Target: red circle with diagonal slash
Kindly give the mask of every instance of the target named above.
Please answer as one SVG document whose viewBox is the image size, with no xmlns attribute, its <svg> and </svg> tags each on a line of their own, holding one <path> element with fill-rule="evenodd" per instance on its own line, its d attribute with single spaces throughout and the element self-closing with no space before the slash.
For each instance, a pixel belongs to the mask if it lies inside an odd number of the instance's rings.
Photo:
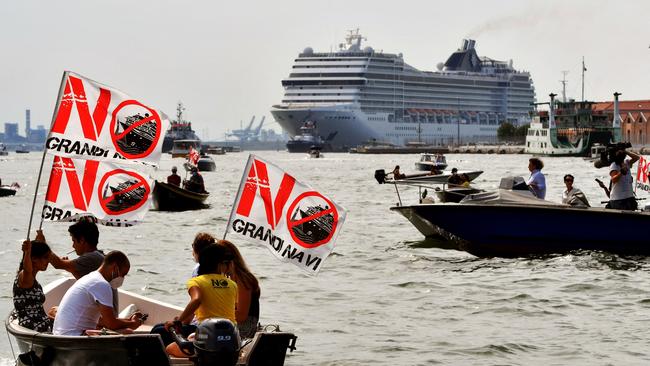
<svg viewBox="0 0 650 366">
<path fill-rule="evenodd" d="M 147 202 L 151 189 L 145 178 L 134 172 L 127 171 L 122 169 L 116 169 L 104 175 L 98 187 L 98 191 L 97 192 L 99 201 L 102 208 L 105 212 L 111 215 L 119 215 L 133 211 L 139 208 Z M 121 211 L 113 211 L 107 207 L 107 203 L 116 195 L 126 193 L 142 186 L 144 186 L 146 192 L 142 200 L 136 204 Z M 102 198 L 102 191 L 107 180 L 110 177 L 119 174 L 125 174 L 134 178 L 140 182 L 126 189 L 113 194 L 106 198 Z"/>
<path fill-rule="evenodd" d="M 295 243 L 305 248 L 316 248 L 329 242 L 335 233 L 338 222 L 338 212 L 332 202 L 321 194 L 314 191 L 308 191 L 301 194 L 294 200 L 288 209 L 286 219 L 290 234 Z M 303 223 L 330 213 L 333 213 L 334 218 L 333 221 L 332 230 L 327 237 L 313 244 L 303 242 L 293 232 L 292 228 Z M 299 202 L 304 199 L 312 196 L 319 197 L 325 201 L 330 208 L 313 215 L 301 219 L 297 221 L 291 221 L 291 215 Z"/>
<path fill-rule="evenodd" d="M 127 100 L 120 103 L 113 111 L 110 127 L 111 138 L 114 146 L 121 155 L 128 159 L 134 159 L 146 157 L 155 149 L 162 133 L 162 123 L 159 115 L 154 109 L 150 108 L 135 100 Z M 156 125 L 156 133 L 149 147 L 144 152 L 137 154 L 131 154 L 122 150 L 117 143 L 117 142 L 132 130 L 153 121 Z M 125 107 L 131 105 L 136 105 L 148 110 L 151 116 L 144 118 L 130 126 L 123 132 L 118 135 L 115 134 L 115 124 L 116 126 L 118 112 Z"/>
</svg>

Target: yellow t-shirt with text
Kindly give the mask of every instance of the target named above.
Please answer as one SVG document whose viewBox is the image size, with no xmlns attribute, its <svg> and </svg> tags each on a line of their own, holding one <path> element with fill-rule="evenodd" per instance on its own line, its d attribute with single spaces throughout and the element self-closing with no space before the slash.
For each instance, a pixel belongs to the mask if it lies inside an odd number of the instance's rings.
<svg viewBox="0 0 650 366">
<path fill-rule="evenodd" d="M 193 287 L 199 287 L 201 294 L 201 304 L 195 312 L 196 319 L 200 322 L 208 318 L 223 318 L 228 319 L 236 324 L 236 318 L 235 311 L 238 293 L 237 284 L 233 281 L 225 276 L 220 274 L 205 274 L 190 279 L 187 283 L 188 290 Z"/>
</svg>

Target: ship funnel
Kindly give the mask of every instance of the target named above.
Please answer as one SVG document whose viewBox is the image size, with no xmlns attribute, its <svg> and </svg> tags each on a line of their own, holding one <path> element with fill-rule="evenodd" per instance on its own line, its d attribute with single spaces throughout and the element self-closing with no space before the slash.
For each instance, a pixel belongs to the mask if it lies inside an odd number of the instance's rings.
<svg viewBox="0 0 650 366">
<path fill-rule="evenodd" d="M 549 124 L 548 122 L 549 129 L 555 129 L 556 127 L 554 116 L 554 98 L 557 94 L 552 93 L 548 95 L 550 96 L 549 112 Z"/>
<path fill-rule="evenodd" d="M 468 49 L 474 49 L 475 47 L 475 45 L 476 41 L 474 40 L 469 39 L 471 40 L 469 40 Z"/>
<path fill-rule="evenodd" d="M 622 142 L 621 120 L 620 116 L 619 105 L 619 101 L 618 97 L 623 93 L 614 92 L 614 113 L 612 125 L 614 134 L 614 138 L 615 142 Z"/>
<path fill-rule="evenodd" d="M 620 114 L 619 107 L 619 101 L 618 97 L 623 94 L 621 93 L 615 92 L 614 95 L 614 108 L 613 125 L 612 123 L 613 128 L 620 128 L 621 126 Z"/>
<path fill-rule="evenodd" d="M 461 50 L 463 50 L 463 51 L 468 49 L 469 41 L 468 39 L 463 39 L 462 42 L 461 46 Z"/>
</svg>

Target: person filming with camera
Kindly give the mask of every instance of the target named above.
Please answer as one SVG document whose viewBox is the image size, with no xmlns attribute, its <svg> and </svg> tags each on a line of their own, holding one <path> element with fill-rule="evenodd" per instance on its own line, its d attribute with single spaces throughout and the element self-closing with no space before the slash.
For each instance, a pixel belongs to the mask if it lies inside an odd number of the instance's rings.
<svg viewBox="0 0 650 366">
<path fill-rule="evenodd" d="M 627 210 L 633 211 L 637 209 L 637 204 L 633 189 L 633 177 L 631 171 L 633 165 L 641 157 L 636 153 L 624 150 L 617 150 L 614 156 L 613 162 L 610 164 L 609 173 L 611 180 L 610 200 L 607 207 L 612 209 Z"/>
</svg>

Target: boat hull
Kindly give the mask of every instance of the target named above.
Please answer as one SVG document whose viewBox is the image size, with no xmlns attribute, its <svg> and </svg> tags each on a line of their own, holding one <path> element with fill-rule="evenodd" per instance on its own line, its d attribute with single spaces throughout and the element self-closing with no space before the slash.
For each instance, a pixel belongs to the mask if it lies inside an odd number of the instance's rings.
<svg viewBox="0 0 650 366">
<path fill-rule="evenodd" d="M 61 336 L 36 332 L 18 325 L 16 320 L 7 319 L 5 325 L 7 332 L 15 338 L 20 352 L 25 353 L 32 350 L 40 360 L 40 364 L 52 366 L 75 366 L 79 365 L 112 366 L 150 365 L 163 366 L 169 365 L 182 366 L 192 366 L 196 364 L 186 358 L 170 358 L 166 353 L 161 338 L 156 334 L 149 334 L 152 326 L 172 319 L 183 311 L 182 308 L 123 290 L 118 290 L 119 302 L 123 308 L 132 305 L 149 316 L 143 325 L 132 334 L 89 336 Z M 294 351 L 297 337 L 292 332 L 281 332 L 276 325 L 274 329 L 258 331 L 252 339 L 242 347 L 237 364 L 242 366 L 251 365 L 283 365 L 287 349 Z M 43 306 L 47 309 L 59 304 L 64 294 L 76 281 L 72 278 L 63 278 L 46 285 L 44 289 L 46 300 Z"/>
<path fill-rule="evenodd" d="M 206 208 L 208 206 L 204 203 L 210 194 L 196 193 L 162 182 L 157 181 L 155 185 L 153 193 L 154 209 L 161 211 L 180 211 Z"/>
<path fill-rule="evenodd" d="M 565 253 L 576 250 L 597 250 L 626 255 L 650 255 L 650 244 L 645 237 L 632 228 L 647 227 L 650 223 L 650 213 L 632 212 L 599 208 L 575 208 L 564 206 L 552 206 L 468 204 L 433 204 L 396 207 L 390 208 L 406 217 L 427 237 L 432 233 L 439 234 L 450 240 L 458 242 L 460 248 L 472 254 L 483 257 L 514 257 L 560 253 Z M 421 230 L 422 223 L 415 224 L 410 217 L 417 217 L 418 221 L 427 221 L 432 229 L 425 231 Z"/>
<path fill-rule="evenodd" d="M 0 187 L 0 197 L 10 196 L 14 196 L 16 193 L 17 192 L 16 189 L 7 186 L 5 187 Z"/>
</svg>

